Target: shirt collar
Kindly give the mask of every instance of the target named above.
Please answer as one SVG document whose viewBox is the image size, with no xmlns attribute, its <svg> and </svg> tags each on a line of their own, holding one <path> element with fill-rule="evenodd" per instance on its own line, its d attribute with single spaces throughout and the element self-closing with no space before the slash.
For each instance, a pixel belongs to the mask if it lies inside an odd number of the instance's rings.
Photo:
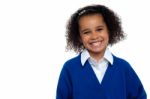
<svg viewBox="0 0 150 99">
<path fill-rule="evenodd" d="M 89 52 L 85 49 L 84 49 L 81 54 L 81 63 L 83 67 L 85 63 L 90 57 L 90 56 Z M 112 54 L 107 47 L 104 54 L 104 58 L 112 65 L 113 65 L 113 58 Z"/>
</svg>

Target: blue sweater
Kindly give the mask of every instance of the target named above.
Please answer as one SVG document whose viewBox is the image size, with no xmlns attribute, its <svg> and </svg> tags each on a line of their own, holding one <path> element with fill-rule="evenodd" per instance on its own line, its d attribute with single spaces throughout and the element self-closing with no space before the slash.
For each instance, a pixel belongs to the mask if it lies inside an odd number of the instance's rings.
<svg viewBox="0 0 150 99">
<path fill-rule="evenodd" d="M 113 66 L 109 66 L 112 64 L 109 64 L 101 84 L 99 82 L 93 70 L 88 61 L 86 61 L 85 66 L 82 66 L 80 59 L 81 55 L 79 54 L 78 56 L 67 61 L 64 65 L 61 72 L 59 79 L 57 88 L 56 99 L 147 99 L 146 93 L 140 80 L 137 75 L 128 62 L 115 56 L 113 56 L 114 60 Z"/>
</svg>

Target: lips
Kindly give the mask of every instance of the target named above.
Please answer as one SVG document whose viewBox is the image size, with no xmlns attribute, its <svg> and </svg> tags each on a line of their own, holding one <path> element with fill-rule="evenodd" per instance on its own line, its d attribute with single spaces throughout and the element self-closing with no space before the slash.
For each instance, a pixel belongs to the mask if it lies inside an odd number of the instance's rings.
<svg viewBox="0 0 150 99">
<path fill-rule="evenodd" d="M 89 44 L 93 47 L 100 47 L 102 43 L 102 41 L 95 41 L 97 42 L 92 42 Z"/>
</svg>

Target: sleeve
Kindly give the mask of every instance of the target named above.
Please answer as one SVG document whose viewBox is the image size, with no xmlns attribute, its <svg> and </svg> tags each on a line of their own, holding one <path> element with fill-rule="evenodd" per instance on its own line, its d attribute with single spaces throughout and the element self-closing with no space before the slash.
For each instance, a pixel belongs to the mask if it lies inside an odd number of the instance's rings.
<svg viewBox="0 0 150 99">
<path fill-rule="evenodd" d="M 143 86 L 138 76 L 131 66 L 129 64 L 129 67 L 127 71 L 126 72 L 126 76 L 127 80 L 126 78 L 127 90 L 127 99 L 147 99 L 147 96 Z"/>
<path fill-rule="evenodd" d="M 66 64 L 65 64 L 62 69 L 60 74 L 58 82 L 56 95 L 56 99 L 73 99 L 71 98 L 72 96 L 72 88 L 70 76 L 69 72 L 67 68 Z"/>
</svg>

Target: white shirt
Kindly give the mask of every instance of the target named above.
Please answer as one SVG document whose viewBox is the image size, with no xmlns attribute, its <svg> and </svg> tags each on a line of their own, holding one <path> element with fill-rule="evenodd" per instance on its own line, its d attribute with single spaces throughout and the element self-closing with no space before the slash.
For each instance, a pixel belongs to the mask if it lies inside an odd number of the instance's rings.
<svg viewBox="0 0 150 99">
<path fill-rule="evenodd" d="M 87 60 L 88 60 L 93 70 L 94 71 L 97 78 L 99 82 L 100 83 L 101 83 L 105 73 L 108 66 L 108 64 L 109 62 L 112 66 L 113 62 L 113 57 L 111 53 L 108 48 L 105 50 L 105 52 L 103 57 L 98 63 L 91 57 L 90 56 L 89 52 L 85 49 L 82 51 L 81 56 L 81 63 L 83 67 L 85 63 Z"/>
</svg>

